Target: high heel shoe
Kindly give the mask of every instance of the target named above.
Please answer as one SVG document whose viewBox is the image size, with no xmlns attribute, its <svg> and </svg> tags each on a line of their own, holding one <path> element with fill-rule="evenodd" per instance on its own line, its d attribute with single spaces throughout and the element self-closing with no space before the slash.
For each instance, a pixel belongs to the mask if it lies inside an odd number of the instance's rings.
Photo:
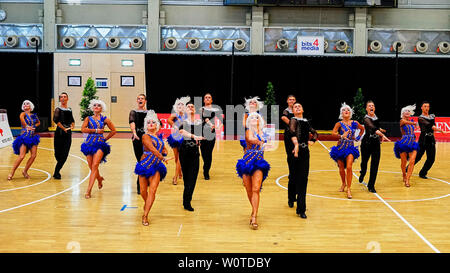
<svg viewBox="0 0 450 273">
<path fill-rule="evenodd" d="M 148 218 L 144 215 L 142 217 L 142 223 L 144 226 L 148 226 L 149 224 Z"/>
<path fill-rule="evenodd" d="M 342 187 L 338 190 L 341 192 L 344 192 L 346 188 L 346 185 L 345 185 L 341 186 Z"/>
<path fill-rule="evenodd" d="M 91 194 L 90 193 L 86 193 L 85 195 L 85 199 L 90 199 L 91 198 Z"/>
<path fill-rule="evenodd" d="M 105 178 L 101 177 L 98 179 L 98 188 L 101 189 L 102 189 L 103 185 L 103 183 L 102 183 L 104 179 Z"/>
<path fill-rule="evenodd" d="M 253 230 L 257 230 L 258 228 L 258 224 L 256 222 L 256 216 L 252 216 L 250 222 L 250 226 Z"/>
<path fill-rule="evenodd" d="M 409 180 L 406 180 L 405 182 L 405 186 L 408 187 L 410 187 Z"/>
<path fill-rule="evenodd" d="M 173 177 L 172 182 L 173 185 L 177 185 L 177 181 L 176 177 Z"/>
<path fill-rule="evenodd" d="M 9 174 L 7 178 L 7 180 L 12 180 L 13 176 L 14 175 Z"/>
<path fill-rule="evenodd" d="M 24 171 L 22 171 L 23 176 L 27 179 L 30 179 L 30 176 L 28 175 L 29 174 Z"/>
<path fill-rule="evenodd" d="M 348 199 L 352 199 L 351 191 L 349 188 L 347 191 L 347 197 Z"/>
</svg>

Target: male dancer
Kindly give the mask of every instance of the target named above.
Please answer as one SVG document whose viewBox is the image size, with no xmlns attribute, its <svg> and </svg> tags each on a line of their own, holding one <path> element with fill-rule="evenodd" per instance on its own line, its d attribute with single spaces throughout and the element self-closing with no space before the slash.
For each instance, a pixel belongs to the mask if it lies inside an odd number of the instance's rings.
<svg viewBox="0 0 450 273">
<path fill-rule="evenodd" d="M 203 132 L 206 139 L 201 141 L 200 149 L 203 162 L 203 173 L 205 181 L 210 179 L 209 171 L 211 167 L 212 161 L 212 155 L 216 139 L 215 117 L 222 121 L 221 113 L 220 109 L 214 108 L 212 105 L 212 96 L 210 93 L 206 93 L 203 98 L 204 105 L 201 110 L 202 112 L 202 120 Z"/>
<path fill-rule="evenodd" d="M 145 134 L 144 121 L 147 114 L 147 102 L 145 94 L 139 94 L 136 101 L 137 103 L 137 109 L 131 110 L 129 116 L 129 120 L 130 128 L 132 132 L 132 138 L 133 148 L 137 162 L 140 161 L 143 154 L 143 149 L 142 136 Z M 139 177 L 137 177 L 137 194 L 140 194 L 140 188 Z"/>
<path fill-rule="evenodd" d="M 367 113 L 364 119 L 364 125 L 366 133 L 364 135 L 361 145 L 361 169 L 359 178 L 359 182 L 362 183 L 367 170 L 367 164 L 370 157 L 371 157 L 370 175 L 368 185 L 368 190 L 373 193 L 377 193 L 374 186 L 377 175 L 380 158 L 380 136 L 383 140 L 390 141 L 384 134 L 386 131 L 380 128 L 379 121 L 375 113 L 375 106 L 373 101 L 369 100 L 366 104 L 366 109 Z"/>
<path fill-rule="evenodd" d="M 419 116 L 418 121 L 420 127 L 421 133 L 419 137 L 419 150 L 415 160 L 415 164 L 420 161 L 426 151 L 427 158 L 422 168 L 419 173 L 419 177 L 427 180 L 427 173 L 431 168 L 435 160 L 436 149 L 435 146 L 436 143 L 434 135 L 434 130 L 445 134 L 447 133 L 436 127 L 435 122 L 435 114 L 429 114 L 430 106 L 430 102 L 424 101 L 421 106 L 422 114 Z"/>
<path fill-rule="evenodd" d="M 288 106 L 283 112 L 281 118 L 282 122 L 285 126 L 284 135 L 284 139 L 285 149 L 287 156 L 287 161 L 289 170 L 288 183 L 288 205 L 291 209 L 294 205 L 294 203 L 297 199 L 296 194 L 296 189 L 295 182 L 292 176 L 294 164 L 293 162 L 294 158 L 292 151 L 294 149 L 294 145 L 292 141 L 291 137 L 289 133 L 289 126 L 290 120 L 294 117 L 293 110 L 293 106 L 296 101 L 295 95 L 289 95 L 287 98 L 287 102 Z"/>
<path fill-rule="evenodd" d="M 60 171 L 66 161 L 69 154 L 70 149 L 72 140 L 72 130 L 75 124 L 71 108 L 68 108 L 67 104 L 68 100 L 68 95 L 66 92 L 62 92 L 59 96 L 60 105 L 54 111 L 53 120 L 57 126 L 54 136 L 54 153 L 57 163 L 55 167 L 54 173 L 53 177 L 58 180 L 61 179 Z"/>
</svg>

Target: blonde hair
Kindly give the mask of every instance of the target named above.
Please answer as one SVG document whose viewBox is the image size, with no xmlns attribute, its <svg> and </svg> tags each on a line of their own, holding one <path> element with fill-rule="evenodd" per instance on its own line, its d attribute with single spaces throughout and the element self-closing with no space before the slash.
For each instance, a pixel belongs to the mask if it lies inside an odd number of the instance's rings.
<svg viewBox="0 0 450 273">
<path fill-rule="evenodd" d="M 23 110 L 21 111 L 24 111 L 24 107 L 25 103 L 28 103 L 30 106 L 30 111 L 33 111 L 34 109 L 34 105 L 31 101 L 27 100 L 23 101 L 21 109 Z"/>
<path fill-rule="evenodd" d="M 107 110 L 106 105 L 103 101 L 95 99 L 93 100 L 91 100 L 89 106 L 89 108 L 92 112 L 95 104 L 100 104 L 102 108 L 102 112 L 106 111 Z"/>
<path fill-rule="evenodd" d="M 407 110 L 408 111 L 411 113 L 411 116 L 414 115 L 414 111 L 416 108 L 416 104 L 412 105 L 410 105 L 406 106 L 401 109 L 401 117 L 402 119 L 404 114 Z"/>
<path fill-rule="evenodd" d="M 342 112 L 344 109 L 348 109 L 350 112 L 350 119 L 351 119 L 354 112 L 354 111 L 349 105 L 348 106 L 345 102 L 341 104 L 339 119 L 341 120 L 343 119 Z"/>
</svg>

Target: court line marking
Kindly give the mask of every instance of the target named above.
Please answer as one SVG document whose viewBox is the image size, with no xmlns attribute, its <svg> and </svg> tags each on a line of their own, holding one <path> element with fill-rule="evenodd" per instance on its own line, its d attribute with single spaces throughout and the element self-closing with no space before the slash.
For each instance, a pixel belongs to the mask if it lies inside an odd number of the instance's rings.
<svg viewBox="0 0 450 273">
<path fill-rule="evenodd" d="M 380 203 L 383 201 L 379 200 L 373 200 L 359 199 L 351 198 L 353 199 L 342 198 L 327 196 L 313 194 L 307 193 L 307 195 L 320 198 L 338 200 L 348 201 L 363 202 L 373 202 Z M 433 200 L 442 199 L 450 196 L 450 193 L 445 195 L 441 196 L 427 198 L 411 200 L 389 200 L 389 202 L 401 203 L 404 202 L 418 202 L 429 201 Z M 281 185 L 279 181 L 283 178 L 287 176 L 288 176 L 288 174 L 278 177 L 275 181 L 275 182 L 278 186 L 287 190 L 287 187 Z M 327 172 L 335 172 L 338 170 L 311 170 L 310 173 Z M 443 183 L 450 184 L 449 182 L 440 179 L 429 177 L 429 179 L 436 180 Z M 400 172 L 384 171 L 380 171 L 378 172 L 392 173 L 401 174 Z M 415 175 L 413 176 L 417 176 L 419 175 Z"/>
<path fill-rule="evenodd" d="M 380 200 L 395 214 L 417 235 L 418 235 L 434 252 L 439 253 L 441 252 L 432 244 L 416 229 L 399 213 L 390 205 L 380 196 L 379 197 L 378 193 L 374 193 L 375 196 Z M 319 144 L 321 144 L 329 153 L 330 151 L 322 142 L 318 140 Z M 358 178 L 360 178 L 353 172 L 352 172 L 355 177 Z"/>
<path fill-rule="evenodd" d="M 10 189 L 0 190 L 0 194 L 1 192 L 5 192 L 12 191 L 22 189 L 35 186 L 46 182 L 46 181 L 50 180 L 51 176 L 51 174 L 46 171 L 39 169 L 34 168 L 30 168 L 30 170 L 33 170 L 42 172 L 46 174 L 47 174 L 47 178 L 44 180 L 30 185 L 19 187 L 14 188 Z M 4 165 L 0 165 L 0 167 L 6 167 L 10 168 L 11 166 Z M 24 167 L 18 167 L 21 168 L 26 168 Z M 10 183 L 12 183 L 11 181 Z"/>
<path fill-rule="evenodd" d="M 60 192 L 54 194 L 37 200 L 24 204 L 20 205 L 10 208 L 2 210 L 0 210 L 0 214 L 1 213 L 13 210 L 19 208 L 34 204 L 54 197 L 62 194 L 73 189 L 73 188 L 77 187 L 82 184 L 82 183 L 88 179 L 91 173 L 91 171 L 89 168 L 89 172 L 87 176 L 77 184 L 74 185 Z M 77 158 L 84 162 L 88 165 L 88 162 L 84 159 L 80 157 L 69 153 L 70 156 Z M 40 149 L 52 151 L 54 151 L 55 150 L 47 148 L 41 147 L 37 147 Z"/>
<path fill-rule="evenodd" d="M 182 229 L 182 224 L 181 224 L 178 232 L 177 237 L 179 237 Z"/>
</svg>

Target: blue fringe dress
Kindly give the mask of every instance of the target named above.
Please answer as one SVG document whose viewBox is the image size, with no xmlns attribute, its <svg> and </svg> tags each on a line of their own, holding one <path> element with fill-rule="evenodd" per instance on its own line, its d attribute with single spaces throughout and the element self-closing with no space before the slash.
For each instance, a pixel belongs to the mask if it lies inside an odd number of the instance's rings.
<svg viewBox="0 0 450 273">
<path fill-rule="evenodd" d="M 170 147 L 173 148 L 179 148 L 181 145 L 183 141 L 183 137 L 178 130 L 174 128 L 172 133 L 168 136 L 167 141 Z M 177 113 L 176 115 L 177 119 L 175 121 L 175 125 L 179 128 L 183 122 L 187 117 L 187 115 L 186 113 L 183 117 L 181 116 Z"/>
<path fill-rule="evenodd" d="M 394 153 L 397 158 L 400 158 L 400 154 L 404 152 L 408 154 L 414 150 L 419 151 L 419 143 L 415 141 L 416 137 L 414 133 L 414 126 L 412 125 L 406 124 L 402 126 L 402 132 L 403 134 L 401 139 L 394 144 Z"/>
<path fill-rule="evenodd" d="M 144 151 L 145 158 L 140 161 L 136 163 L 135 171 L 134 171 L 136 175 L 144 176 L 147 178 L 151 177 L 157 173 L 155 172 L 160 172 L 160 180 L 164 179 L 167 173 L 167 169 L 163 162 L 152 153 L 151 151 Z M 162 152 L 164 148 L 164 142 L 161 138 L 150 135 L 153 144 L 158 151 L 165 156 Z"/>
<path fill-rule="evenodd" d="M 238 160 L 236 165 L 236 169 L 238 176 L 242 178 L 244 174 L 248 175 L 252 175 L 256 170 L 261 170 L 263 174 L 263 182 L 267 177 L 270 169 L 270 165 L 264 158 L 264 153 L 261 149 L 261 145 L 253 144 L 245 150 L 243 158 Z M 255 133 L 257 137 L 261 142 L 264 139 L 259 135 Z"/>
<path fill-rule="evenodd" d="M 353 121 L 350 126 L 347 125 L 340 121 L 341 127 L 338 134 L 343 135 L 346 131 L 350 131 L 347 136 L 348 139 L 340 139 L 337 145 L 332 147 L 330 152 L 330 156 L 333 160 L 337 162 L 340 160 L 345 162 L 348 155 L 352 154 L 355 161 L 360 155 L 359 151 L 354 145 L 355 132 L 358 127 L 357 121 Z"/>
<path fill-rule="evenodd" d="M 15 154 L 18 155 L 20 154 L 20 149 L 22 145 L 26 145 L 26 152 L 27 152 L 34 146 L 39 144 L 40 142 L 40 136 L 38 135 L 33 131 L 27 131 L 26 127 L 22 126 L 21 135 L 18 136 L 13 142 L 12 147 Z M 37 124 L 39 120 L 36 114 L 33 114 L 29 115 L 25 112 L 25 122 L 27 126 L 35 127 L 35 124 Z"/>
<path fill-rule="evenodd" d="M 82 143 L 81 148 L 82 153 L 86 156 L 93 155 L 100 149 L 103 151 L 103 157 L 101 162 L 106 162 L 106 156 L 110 153 L 111 149 L 110 145 L 106 141 L 103 134 L 97 133 L 89 133 L 84 142 Z M 96 120 L 91 116 L 89 117 L 88 128 L 91 129 L 104 129 L 105 125 L 106 116 L 100 116 L 100 120 Z"/>
</svg>

